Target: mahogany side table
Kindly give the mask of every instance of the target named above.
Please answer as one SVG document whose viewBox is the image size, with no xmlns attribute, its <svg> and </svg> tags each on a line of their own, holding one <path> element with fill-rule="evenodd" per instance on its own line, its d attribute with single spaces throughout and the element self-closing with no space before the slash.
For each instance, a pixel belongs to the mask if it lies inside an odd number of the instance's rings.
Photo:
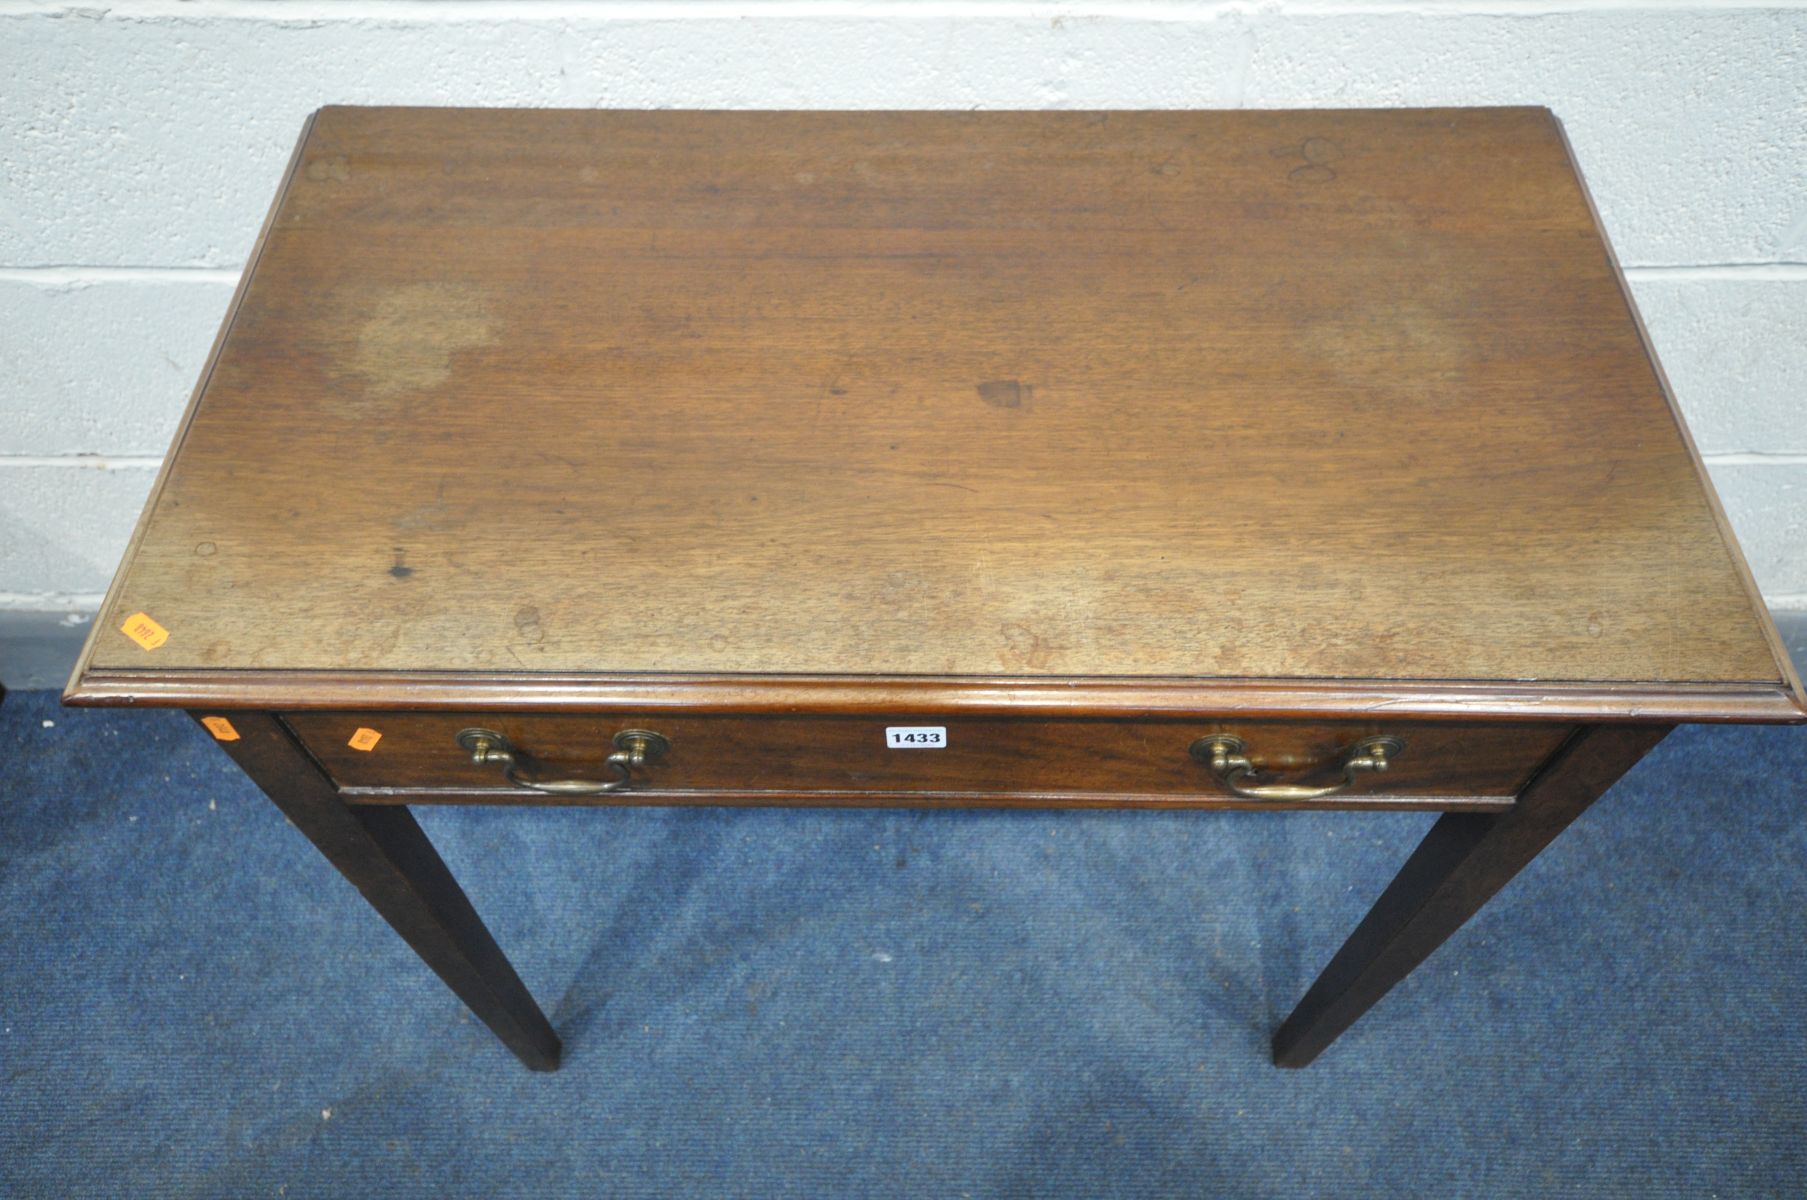
<svg viewBox="0 0 1807 1200">
<path fill-rule="evenodd" d="M 410 814 L 411 804 L 753 804 L 1439 810 L 1444 815 L 1274 1037 L 1276 1063 L 1303 1067 L 1456 929 L 1678 722 L 1800 722 L 1807 707 L 1654 359 L 1556 120 L 1544 108 L 1265 112 L 752 113 L 339 109 L 310 118 L 152 497 L 66 693 L 67 703 L 186 708 L 524 1064 L 555 1068 L 560 1041 Z"/>
</svg>

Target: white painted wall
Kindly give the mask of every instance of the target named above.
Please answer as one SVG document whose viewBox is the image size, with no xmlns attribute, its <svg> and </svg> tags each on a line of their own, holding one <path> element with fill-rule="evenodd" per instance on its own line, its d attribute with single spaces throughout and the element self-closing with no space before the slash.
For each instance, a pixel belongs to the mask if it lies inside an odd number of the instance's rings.
<svg viewBox="0 0 1807 1200">
<path fill-rule="evenodd" d="M 1663 358 L 1764 592 L 1774 607 L 1807 611 L 1807 10 L 1798 3 L 1750 6 L 1714 1 L 1511 0 L 1007 3 L 996 0 L 646 0 L 586 3 L 575 0 L 165 0 L 77 4 L 0 0 L 0 613 L 91 612 L 111 576 L 305 114 L 326 103 L 778 108 L 1237 107 L 1548 104 L 1565 122 Z"/>
</svg>

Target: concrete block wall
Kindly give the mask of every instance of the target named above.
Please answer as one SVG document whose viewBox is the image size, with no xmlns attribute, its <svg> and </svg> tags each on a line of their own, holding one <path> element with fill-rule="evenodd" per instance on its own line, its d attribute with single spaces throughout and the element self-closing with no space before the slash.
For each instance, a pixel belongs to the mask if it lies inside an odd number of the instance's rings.
<svg viewBox="0 0 1807 1200">
<path fill-rule="evenodd" d="M 1548 104 L 1565 122 L 1656 342 L 1762 588 L 1774 608 L 1807 612 L 1807 9 L 1797 4 L 1591 0 L 1232 0 L 1228 2 L 925 0 L 286 0 L 153 0 L 119 4 L 0 0 L 0 613 L 72 627 L 97 606 L 177 421 L 304 115 L 324 103 L 777 108 L 1236 107 Z"/>
</svg>

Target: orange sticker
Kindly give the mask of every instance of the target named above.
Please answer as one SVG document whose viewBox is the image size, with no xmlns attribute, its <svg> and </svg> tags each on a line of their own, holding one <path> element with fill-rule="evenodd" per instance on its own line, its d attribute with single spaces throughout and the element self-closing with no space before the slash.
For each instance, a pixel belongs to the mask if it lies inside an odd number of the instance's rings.
<svg viewBox="0 0 1807 1200">
<path fill-rule="evenodd" d="M 201 724 L 217 739 L 221 741 L 228 741 L 239 740 L 240 736 L 228 719 L 222 716 L 210 716 L 202 718 Z"/>
<path fill-rule="evenodd" d="M 348 745 L 352 748 L 367 752 L 373 749 L 382 736 L 380 732 L 370 728 L 360 727 L 349 740 Z"/>
<path fill-rule="evenodd" d="M 121 628 L 125 634 L 144 649 L 148 651 L 158 648 L 168 640 L 169 635 L 168 631 L 145 613 L 140 612 L 128 617 Z"/>
</svg>

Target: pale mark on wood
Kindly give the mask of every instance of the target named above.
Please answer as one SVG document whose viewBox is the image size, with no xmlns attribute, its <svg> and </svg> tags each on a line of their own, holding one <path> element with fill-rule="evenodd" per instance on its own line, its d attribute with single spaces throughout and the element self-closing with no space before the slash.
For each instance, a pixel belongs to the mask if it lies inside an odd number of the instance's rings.
<svg viewBox="0 0 1807 1200">
<path fill-rule="evenodd" d="M 1340 148 L 1328 139 L 1313 136 L 1296 145 L 1276 148 L 1270 152 L 1274 158 L 1300 160 L 1300 164 L 1291 168 L 1287 174 L 1290 181 L 1302 183 L 1327 183 L 1337 179 L 1337 173 L 1330 163 L 1341 157 Z"/>
<path fill-rule="evenodd" d="M 317 182 L 347 182 L 351 175 L 347 158 L 342 155 L 326 158 L 314 159 L 307 164 L 305 173 L 308 179 Z"/>
<path fill-rule="evenodd" d="M 489 312 L 480 290 L 463 284 L 427 283 L 400 286 L 381 295 L 360 327 L 357 342 L 348 365 L 350 373 L 364 378 L 368 397 L 386 398 L 443 384 L 451 377 L 453 355 L 495 343 L 498 325 Z"/>
<path fill-rule="evenodd" d="M 1001 664 L 1008 669 L 1047 670 L 1052 666 L 1057 648 L 1030 627 L 1021 623 L 1007 623 L 1000 628 L 1006 645 L 1000 653 Z"/>
</svg>

